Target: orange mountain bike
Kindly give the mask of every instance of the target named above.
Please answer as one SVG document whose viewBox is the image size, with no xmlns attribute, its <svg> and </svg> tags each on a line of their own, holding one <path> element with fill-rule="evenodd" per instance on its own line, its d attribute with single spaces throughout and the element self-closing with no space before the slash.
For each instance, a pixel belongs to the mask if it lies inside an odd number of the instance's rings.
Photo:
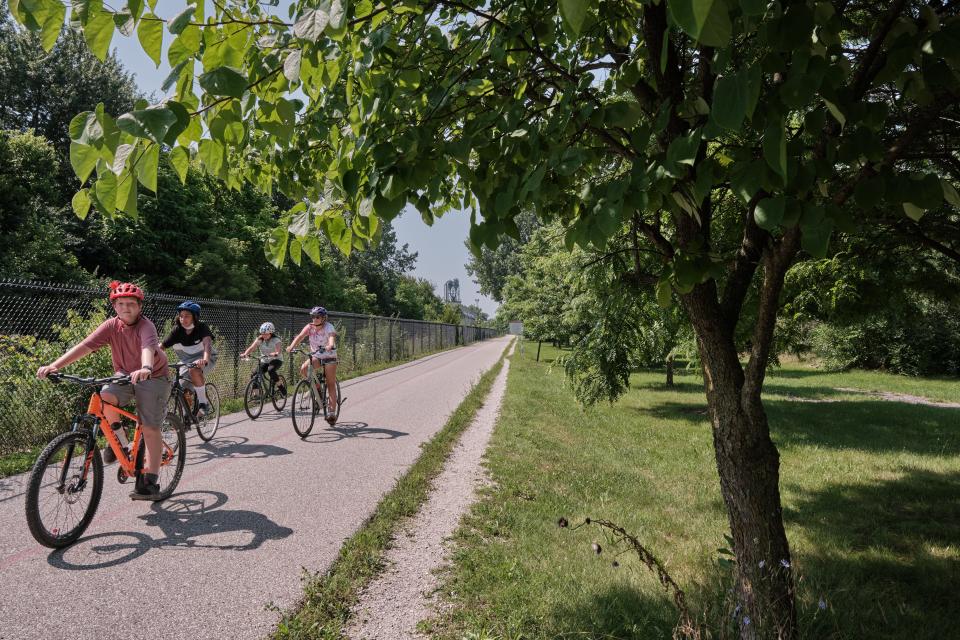
<svg viewBox="0 0 960 640">
<path fill-rule="evenodd" d="M 130 384 L 130 376 L 120 375 L 104 378 L 84 378 L 55 372 L 47 377 L 52 381 L 69 381 L 95 389 L 90 399 L 87 412 L 75 418 L 71 430 L 56 437 L 41 452 L 31 471 L 26 496 L 26 517 L 31 534 L 40 544 L 55 548 L 65 547 L 76 541 L 90 524 L 100 501 L 103 487 L 103 463 L 99 454 L 98 437 L 102 435 L 115 454 L 119 464 L 117 479 L 122 483 L 139 474 L 143 466 L 145 452 L 140 421 L 137 416 L 103 400 L 100 387 L 107 384 Z M 159 474 L 161 490 L 159 500 L 169 497 L 177 486 L 184 468 L 186 451 L 185 430 L 179 417 L 172 413 L 167 415 L 162 426 L 163 449 Z M 135 425 L 129 452 L 122 446 L 104 413 L 104 406 L 110 406 Z"/>
</svg>

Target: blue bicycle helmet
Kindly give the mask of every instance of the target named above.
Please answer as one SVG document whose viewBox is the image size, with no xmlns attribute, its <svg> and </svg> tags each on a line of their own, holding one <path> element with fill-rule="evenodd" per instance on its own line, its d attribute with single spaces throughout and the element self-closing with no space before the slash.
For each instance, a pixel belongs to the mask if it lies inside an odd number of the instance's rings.
<svg viewBox="0 0 960 640">
<path fill-rule="evenodd" d="M 191 300 L 187 300 L 182 303 L 177 307 L 177 312 L 185 310 L 191 312 L 193 315 L 195 320 L 199 320 L 201 310 L 201 306 L 197 303 Z"/>
<path fill-rule="evenodd" d="M 310 311 L 310 316 L 327 316 L 328 314 L 326 309 L 322 306 L 314 306 Z"/>
</svg>

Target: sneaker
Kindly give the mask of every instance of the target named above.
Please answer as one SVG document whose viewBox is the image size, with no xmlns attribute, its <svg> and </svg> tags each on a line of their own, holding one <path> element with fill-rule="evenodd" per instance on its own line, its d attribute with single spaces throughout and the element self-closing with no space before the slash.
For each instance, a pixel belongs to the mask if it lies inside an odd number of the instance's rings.
<svg viewBox="0 0 960 640">
<path fill-rule="evenodd" d="M 155 474 L 143 474 L 137 477 L 134 490 L 129 495 L 132 500 L 138 500 L 155 501 L 159 499 L 160 491 L 160 487 Z"/>
</svg>

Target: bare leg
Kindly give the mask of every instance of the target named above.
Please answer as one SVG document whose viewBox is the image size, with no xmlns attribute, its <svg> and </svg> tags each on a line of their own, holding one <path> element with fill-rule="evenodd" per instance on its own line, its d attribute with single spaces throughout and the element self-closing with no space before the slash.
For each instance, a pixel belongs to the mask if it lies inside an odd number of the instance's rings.
<svg viewBox="0 0 960 640">
<path fill-rule="evenodd" d="M 324 369 L 325 377 L 327 385 L 329 401 L 335 409 L 338 402 L 336 391 L 336 378 L 337 364 L 325 364 Z"/>
<path fill-rule="evenodd" d="M 109 423 L 112 425 L 120 421 L 121 417 L 119 412 L 111 405 L 118 405 L 118 400 L 116 396 L 109 392 L 102 392 L 101 397 L 107 404 L 103 404 L 103 412 Z M 115 432 L 124 448 L 129 445 L 126 435 L 122 429 Z"/>
<path fill-rule="evenodd" d="M 142 430 L 143 440 L 145 447 L 144 467 L 143 469 L 144 473 L 157 474 L 159 470 L 163 445 L 161 431 L 160 427 L 152 426 L 142 425 Z"/>
</svg>

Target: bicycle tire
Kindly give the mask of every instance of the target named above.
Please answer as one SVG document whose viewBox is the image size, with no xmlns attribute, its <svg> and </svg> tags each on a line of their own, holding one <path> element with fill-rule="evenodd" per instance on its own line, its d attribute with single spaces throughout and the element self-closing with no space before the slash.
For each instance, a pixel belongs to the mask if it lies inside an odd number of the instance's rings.
<svg viewBox="0 0 960 640">
<path fill-rule="evenodd" d="M 281 412 L 283 411 L 286 405 L 289 394 L 285 378 L 282 374 L 278 374 L 278 382 L 273 384 L 273 392 L 271 397 L 271 401 L 276 411 Z M 281 394 L 280 389 L 281 384 L 285 391 L 285 392 Z"/>
<path fill-rule="evenodd" d="M 185 464 L 186 454 L 186 430 L 181 419 L 176 413 L 169 412 L 161 427 L 162 438 L 165 446 L 158 475 L 161 489 L 155 501 L 167 499 L 176 488 L 181 478 Z M 145 452 L 145 446 L 139 446 L 135 466 L 138 474 L 143 467 Z"/>
<path fill-rule="evenodd" d="M 298 436 L 304 438 L 308 436 L 312 430 L 317 413 L 317 409 L 310 387 L 310 382 L 307 380 L 300 380 L 296 387 L 293 396 L 291 416 L 293 427 Z"/>
<path fill-rule="evenodd" d="M 244 409 L 251 420 L 257 419 L 262 413 L 264 402 L 264 393 L 262 383 L 258 377 L 253 377 L 249 382 L 244 393 Z M 253 395 L 256 391 L 256 396 Z"/>
<path fill-rule="evenodd" d="M 205 388 L 207 396 L 207 409 L 203 416 L 196 416 L 196 428 L 199 438 L 205 442 L 210 441 L 215 435 L 219 427 L 220 417 L 220 400 L 218 388 L 212 383 L 206 383 Z"/>
<path fill-rule="evenodd" d="M 75 431 L 62 434 L 53 439 L 39 455 L 30 473 L 25 503 L 26 518 L 30 532 L 38 543 L 51 548 L 63 548 L 75 542 L 84 532 L 94 517 L 101 498 L 103 486 L 103 467 L 98 448 L 86 431 Z M 77 457 L 74 452 L 69 463 L 68 476 L 74 460 L 82 460 L 92 454 L 91 466 L 86 483 L 90 483 L 90 500 L 80 520 L 70 529 L 64 533 L 59 526 L 51 530 L 45 525 L 40 508 L 40 492 L 44 487 L 44 478 L 50 465 L 63 469 L 56 464 L 54 458 L 63 447 L 71 445 L 75 447 L 80 445 L 83 457 Z M 80 490 L 73 494 L 68 491 L 67 495 L 76 495 L 88 490 L 85 484 Z M 60 515 L 60 509 L 58 505 L 54 518 Z M 68 507 L 67 511 L 72 515 L 73 510 Z M 57 489 L 52 490 L 64 497 Z"/>
</svg>

